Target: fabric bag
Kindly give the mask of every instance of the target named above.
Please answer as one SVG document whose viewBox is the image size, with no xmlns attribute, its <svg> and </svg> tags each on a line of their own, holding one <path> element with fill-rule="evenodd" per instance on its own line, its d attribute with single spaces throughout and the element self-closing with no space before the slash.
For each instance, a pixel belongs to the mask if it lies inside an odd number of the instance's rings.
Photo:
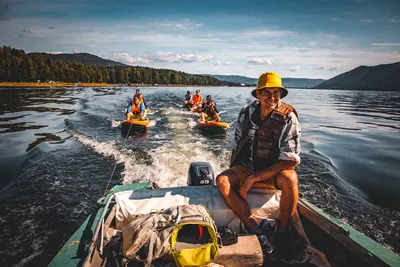
<svg viewBox="0 0 400 267">
<path fill-rule="evenodd" d="M 206 207 L 199 205 L 179 205 L 160 211 L 148 214 L 138 215 L 128 224 L 124 225 L 122 232 L 123 239 L 122 252 L 124 257 L 137 261 L 143 262 L 146 266 L 150 266 L 152 261 L 168 255 L 172 256 L 177 266 L 198 266 L 205 265 L 213 261 L 217 255 L 220 246 L 218 242 L 218 235 L 214 221 L 210 216 Z"/>
</svg>

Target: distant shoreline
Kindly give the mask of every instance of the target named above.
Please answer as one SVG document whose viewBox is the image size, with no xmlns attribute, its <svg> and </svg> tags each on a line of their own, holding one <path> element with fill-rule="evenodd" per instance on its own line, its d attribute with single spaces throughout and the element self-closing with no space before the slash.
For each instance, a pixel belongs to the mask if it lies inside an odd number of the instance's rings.
<svg viewBox="0 0 400 267">
<path fill-rule="evenodd" d="M 67 83 L 63 82 L 49 83 L 24 82 L 0 82 L 0 88 L 21 87 L 47 88 L 52 87 L 120 87 L 124 86 L 141 87 L 187 87 L 206 87 L 210 86 L 214 87 L 218 85 L 196 85 L 174 84 L 155 84 L 157 85 L 151 84 L 119 84 L 97 83 Z"/>
</svg>

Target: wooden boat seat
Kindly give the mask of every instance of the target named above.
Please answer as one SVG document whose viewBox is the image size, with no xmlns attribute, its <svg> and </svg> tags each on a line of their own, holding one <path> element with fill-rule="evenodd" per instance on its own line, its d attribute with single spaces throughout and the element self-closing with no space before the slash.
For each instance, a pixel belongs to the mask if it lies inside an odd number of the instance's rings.
<svg viewBox="0 0 400 267">
<path fill-rule="evenodd" d="M 264 261 L 262 249 L 258 240 L 255 235 L 238 235 L 238 243 L 227 246 L 223 246 L 219 251 L 218 255 L 214 261 L 214 264 L 218 264 L 224 266 L 239 266 L 243 267 L 252 266 L 262 266 Z"/>
<path fill-rule="evenodd" d="M 262 266 L 264 261 L 262 249 L 258 240 L 255 235 L 238 235 L 238 242 L 234 244 L 220 248 L 217 256 L 213 263 L 207 265 L 208 267 L 215 266 L 236 266 L 240 267 L 255 266 Z M 183 242 L 181 241 L 176 243 L 176 248 L 178 251 L 182 249 L 190 249 L 195 248 L 201 246 L 201 245 L 188 242 Z M 163 259 L 169 258 L 171 261 L 172 259 L 169 255 Z"/>
</svg>

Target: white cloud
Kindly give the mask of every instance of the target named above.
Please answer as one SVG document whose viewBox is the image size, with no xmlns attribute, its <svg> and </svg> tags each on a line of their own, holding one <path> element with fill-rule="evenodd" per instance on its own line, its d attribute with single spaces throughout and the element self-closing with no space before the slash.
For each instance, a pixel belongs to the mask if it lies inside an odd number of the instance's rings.
<svg viewBox="0 0 400 267">
<path fill-rule="evenodd" d="M 213 56 L 205 56 L 197 55 L 192 53 L 176 54 L 177 53 L 159 51 L 155 53 L 148 53 L 141 55 L 136 56 L 125 53 L 115 53 L 111 55 L 112 58 L 119 61 L 132 64 L 143 63 L 147 64 L 152 63 L 185 63 L 198 62 L 209 61 L 213 59 Z"/>
<path fill-rule="evenodd" d="M 383 47 L 394 46 L 400 46 L 400 43 L 373 43 L 369 45 L 374 46 L 379 46 Z"/>
<path fill-rule="evenodd" d="M 394 23 L 399 23 L 400 21 L 399 17 L 393 17 L 389 19 L 389 22 Z"/>
<path fill-rule="evenodd" d="M 259 65 L 270 65 L 272 64 L 270 60 L 263 58 L 255 58 L 247 62 L 248 64 Z"/>
<path fill-rule="evenodd" d="M 337 70 L 342 66 L 338 65 L 321 65 L 314 68 L 317 70 L 326 70 L 333 71 Z"/>
<path fill-rule="evenodd" d="M 219 66 L 221 65 L 226 66 L 233 65 L 233 63 L 229 61 L 221 62 L 222 61 L 218 61 L 214 63 L 214 65 Z"/>
<path fill-rule="evenodd" d="M 357 12 L 345 12 L 345 15 L 358 15 L 361 13 Z"/>
<path fill-rule="evenodd" d="M 371 19 L 364 19 L 359 21 L 362 21 L 360 22 L 368 23 L 372 23 L 375 21 Z"/>
<path fill-rule="evenodd" d="M 276 37 L 293 36 L 297 36 L 298 34 L 297 32 L 291 31 L 282 31 L 263 29 L 257 29 L 255 30 L 251 30 L 245 31 L 241 33 L 241 36 L 244 36 L 249 37 L 247 36 L 254 37 Z"/>
<path fill-rule="evenodd" d="M 296 71 L 300 70 L 301 69 L 300 66 L 294 66 L 296 67 L 292 67 L 288 69 L 293 72 Z"/>
<path fill-rule="evenodd" d="M 46 52 L 44 53 L 50 54 L 54 54 L 55 55 L 60 54 L 64 54 L 64 52 L 56 51 L 54 52 Z"/>
<path fill-rule="evenodd" d="M 185 19 L 181 21 L 164 21 L 155 23 L 156 26 L 161 27 L 172 29 L 181 30 L 187 30 L 199 28 L 203 26 L 205 24 L 201 23 L 193 23 L 191 20 Z"/>
</svg>

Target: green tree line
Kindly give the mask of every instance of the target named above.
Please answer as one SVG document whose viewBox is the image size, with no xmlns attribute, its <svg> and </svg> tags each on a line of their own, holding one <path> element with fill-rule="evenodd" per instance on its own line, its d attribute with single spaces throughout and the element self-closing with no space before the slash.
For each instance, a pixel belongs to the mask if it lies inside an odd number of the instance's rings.
<svg viewBox="0 0 400 267">
<path fill-rule="evenodd" d="M 175 84 L 198 85 L 221 85 L 221 81 L 215 78 L 207 76 L 187 74 L 188 73 L 165 69 L 155 69 L 147 67 L 135 66 L 91 66 L 75 62 L 60 60 L 51 60 L 47 54 L 41 53 L 26 54 L 24 50 L 20 50 L 10 47 L 4 46 L 0 48 L 0 81 L 7 82 L 35 82 L 38 80 L 42 81 L 77 82 L 125 84 L 133 83 L 156 84 Z"/>
</svg>

